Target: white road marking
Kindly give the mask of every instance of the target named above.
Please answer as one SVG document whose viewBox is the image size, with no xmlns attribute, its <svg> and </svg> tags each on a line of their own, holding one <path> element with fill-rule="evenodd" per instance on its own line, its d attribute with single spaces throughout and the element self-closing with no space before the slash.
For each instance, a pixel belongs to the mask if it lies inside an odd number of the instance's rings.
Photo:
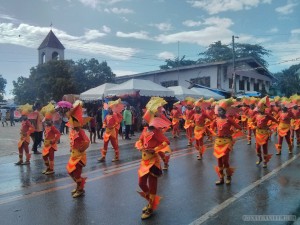
<svg viewBox="0 0 300 225">
<path fill-rule="evenodd" d="M 188 225 L 198 225 L 202 224 L 211 218 L 234 202 L 253 189 L 265 181 L 269 179 L 279 172 L 281 170 L 290 164 L 300 156 L 300 152 L 298 154 L 292 157 L 292 158 L 285 162 L 280 166 L 275 169 L 271 172 L 249 185 L 233 196 L 220 204 L 216 206 L 206 213 Z"/>
</svg>

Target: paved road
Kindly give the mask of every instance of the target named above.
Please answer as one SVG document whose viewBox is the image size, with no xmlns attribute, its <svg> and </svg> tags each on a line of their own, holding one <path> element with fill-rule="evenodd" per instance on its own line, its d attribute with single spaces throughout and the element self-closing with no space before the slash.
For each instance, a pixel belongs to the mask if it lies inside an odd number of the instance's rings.
<svg viewBox="0 0 300 225">
<path fill-rule="evenodd" d="M 88 166 L 83 170 L 88 179 L 85 196 L 78 199 L 72 199 L 70 192 L 75 186 L 73 182 L 67 175 L 65 167 L 69 155 L 56 155 L 55 164 L 56 174 L 49 176 L 42 175 L 43 163 L 39 155 L 35 157 L 30 166 L 16 166 L 9 162 L 5 163 L 1 159 L 0 170 L 0 224 L 10 225 L 19 224 L 40 224 L 44 225 L 65 224 L 80 225 L 84 224 L 123 225 L 147 224 L 152 225 L 218 224 L 299 224 L 300 202 L 299 190 L 300 186 L 299 161 L 300 151 L 295 146 L 293 155 L 288 155 L 286 146 L 281 156 L 273 156 L 267 169 L 255 165 L 256 157 L 253 145 L 249 147 L 244 140 L 238 140 L 231 158 L 231 163 L 237 170 L 233 177 L 232 185 L 217 186 L 213 183 L 218 179 L 212 167 L 217 163 L 212 154 L 212 148 L 208 148 L 203 160 L 199 161 L 193 148 L 186 148 L 186 139 L 182 136 L 180 140 L 172 140 L 172 148 L 174 152 L 171 159 L 169 171 L 165 173 L 159 180 L 159 193 L 163 198 L 159 208 L 152 218 L 146 221 L 140 221 L 141 208 L 145 205 L 145 201 L 137 195 L 137 172 L 140 156 L 139 152 L 133 148 L 132 142 L 128 143 L 122 141 L 121 154 L 121 161 L 117 163 L 107 162 L 103 164 L 96 162 L 99 155 L 98 147 L 92 148 L 88 151 Z M 289 222 L 257 222 L 249 221 L 248 215 L 286 215 L 293 216 L 299 221 Z M 270 143 L 271 152 L 275 153 L 273 139 Z M 113 158 L 113 152 L 109 151 L 107 158 Z"/>
</svg>

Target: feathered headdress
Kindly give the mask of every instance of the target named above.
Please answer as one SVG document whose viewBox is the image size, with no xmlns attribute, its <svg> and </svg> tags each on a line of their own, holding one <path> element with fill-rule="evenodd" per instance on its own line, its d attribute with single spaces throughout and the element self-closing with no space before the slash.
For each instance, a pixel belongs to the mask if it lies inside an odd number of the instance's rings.
<svg viewBox="0 0 300 225">
<path fill-rule="evenodd" d="M 295 105 L 300 105 L 300 96 L 296 94 L 295 94 L 291 96 L 290 97 L 291 102 Z"/>
<path fill-rule="evenodd" d="M 265 97 L 259 100 L 257 106 L 258 108 L 264 111 L 266 108 L 270 107 L 270 103 L 269 96 L 265 96 Z"/>
<path fill-rule="evenodd" d="M 33 106 L 27 103 L 27 104 L 19 106 L 18 110 L 21 114 L 21 115 L 25 116 L 29 116 L 27 115 L 33 111 L 32 106 L 33 108 Z"/>
<path fill-rule="evenodd" d="M 218 101 L 217 104 L 217 105 L 225 110 L 226 110 L 231 106 L 233 105 L 235 101 L 231 98 L 227 99 L 223 99 Z"/>
<path fill-rule="evenodd" d="M 189 106 L 193 106 L 193 105 L 195 101 L 195 99 L 191 97 L 186 97 L 184 101 L 181 102 L 186 106 L 189 105 Z"/>
<path fill-rule="evenodd" d="M 112 109 L 112 111 L 118 113 L 122 112 L 122 111 L 124 108 L 124 104 L 122 103 L 120 98 L 114 101 L 109 101 L 107 107 Z"/>
<path fill-rule="evenodd" d="M 164 116 L 157 115 L 158 109 L 168 103 L 162 98 L 160 97 L 152 97 L 149 101 L 146 106 L 146 111 L 143 117 L 143 119 L 150 125 L 148 126 L 153 126 L 157 128 L 162 128 L 169 127 L 171 124 L 171 122 L 167 119 L 164 118 Z"/>
<path fill-rule="evenodd" d="M 250 105 L 253 104 L 257 104 L 257 103 L 259 99 L 254 97 L 250 97 L 249 100 Z"/>
<path fill-rule="evenodd" d="M 74 107 L 71 111 L 70 110 L 68 114 L 69 116 L 69 120 L 67 124 L 70 127 L 81 127 L 85 125 L 91 118 L 92 117 L 83 117 L 83 110 L 81 105 L 79 104 Z"/>
<path fill-rule="evenodd" d="M 55 111 L 55 106 L 50 102 L 49 104 L 45 106 L 41 109 L 41 113 L 45 118 L 46 119 L 52 119 L 53 115 L 53 114 Z"/>
</svg>

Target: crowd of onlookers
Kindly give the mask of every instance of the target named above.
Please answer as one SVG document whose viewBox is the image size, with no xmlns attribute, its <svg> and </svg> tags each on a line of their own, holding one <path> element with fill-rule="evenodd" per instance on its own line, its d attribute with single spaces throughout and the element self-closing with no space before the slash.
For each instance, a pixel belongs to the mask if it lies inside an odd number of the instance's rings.
<svg viewBox="0 0 300 225">
<path fill-rule="evenodd" d="M 8 109 L 4 108 L 1 108 L 0 111 L 1 116 L 0 114 L 0 116 L 3 128 L 5 125 L 8 126 L 8 122 L 6 121 L 9 121 L 11 126 L 15 126 L 15 119 L 14 115 L 15 109 L 13 108 Z"/>
<path fill-rule="evenodd" d="M 123 111 L 122 112 L 123 119 L 121 123 L 121 128 L 119 132 L 123 139 L 128 140 L 132 139 L 130 137 L 135 135 L 134 132 L 141 131 L 142 127 L 142 111 L 138 106 L 136 107 L 131 106 L 127 103 L 125 103 L 125 107 Z M 90 133 L 90 137 L 91 143 L 95 143 L 96 137 L 99 139 L 103 139 L 103 135 L 105 130 L 105 128 L 103 128 L 103 122 L 105 118 L 108 113 L 106 109 L 105 110 L 103 106 L 100 102 L 97 107 L 96 110 L 94 106 L 85 106 L 84 111 L 84 116 L 87 116 L 92 118 L 86 127 Z"/>
</svg>

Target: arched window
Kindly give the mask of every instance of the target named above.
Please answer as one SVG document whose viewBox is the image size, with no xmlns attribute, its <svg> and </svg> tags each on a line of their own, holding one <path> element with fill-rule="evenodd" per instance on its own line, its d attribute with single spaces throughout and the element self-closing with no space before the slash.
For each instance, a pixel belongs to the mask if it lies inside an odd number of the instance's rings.
<svg viewBox="0 0 300 225">
<path fill-rule="evenodd" d="M 57 52 L 53 52 L 52 55 L 52 60 L 59 60 L 59 54 Z"/>
<path fill-rule="evenodd" d="M 45 53 L 44 51 L 41 55 L 41 63 L 44 64 L 46 59 L 45 58 Z"/>
</svg>

